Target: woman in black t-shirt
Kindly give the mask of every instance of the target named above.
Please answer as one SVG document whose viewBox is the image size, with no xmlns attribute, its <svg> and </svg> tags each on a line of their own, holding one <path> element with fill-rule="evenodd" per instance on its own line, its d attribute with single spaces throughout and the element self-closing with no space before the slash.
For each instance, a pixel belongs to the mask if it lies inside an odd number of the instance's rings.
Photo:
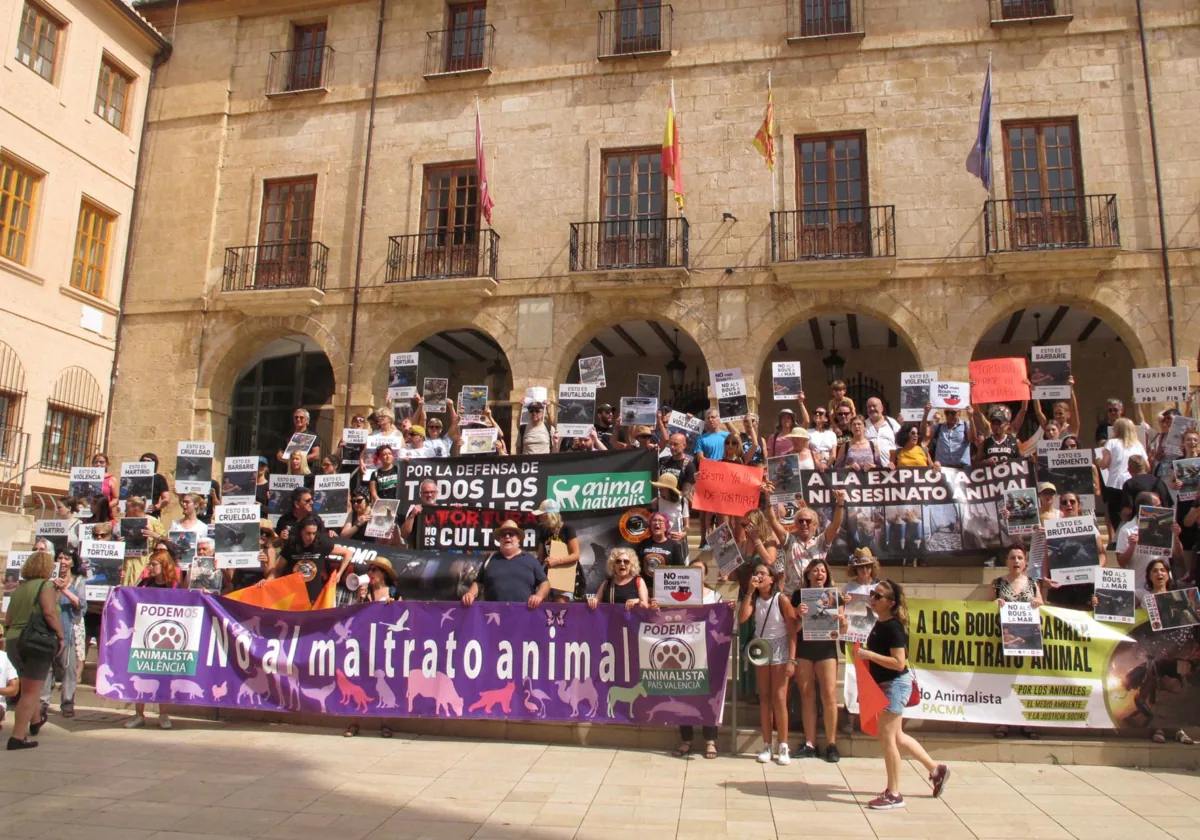
<svg viewBox="0 0 1200 840">
<path fill-rule="evenodd" d="M 869 596 L 871 609 L 878 618 L 864 645 L 856 649 L 855 658 L 867 661 L 869 674 L 882 691 L 888 704 L 879 714 L 877 736 L 882 746 L 887 774 L 887 787 L 881 795 L 869 803 L 869 807 L 876 810 L 903 808 L 906 804 L 898 791 L 902 764 L 901 748 L 905 749 L 929 771 L 934 798 L 940 797 L 951 772 L 946 764 L 936 764 L 921 745 L 902 730 L 903 714 L 916 680 L 907 664 L 908 630 L 908 611 L 902 588 L 892 580 L 884 580 L 877 583 Z M 843 633 L 846 628 L 843 614 Z"/>
<path fill-rule="evenodd" d="M 810 562 L 803 572 L 801 586 L 792 593 L 791 604 L 802 621 L 797 629 L 795 669 L 795 678 L 801 697 L 801 714 L 806 741 L 794 755 L 801 758 L 816 756 L 817 708 L 817 693 L 819 684 L 823 708 L 826 742 L 825 759 L 834 764 L 841 759 L 836 744 L 838 711 L 837 694 L 837 640 L 804 640 L 802 618 L 809 612 L 802 595 L 803 589 L 820 589 L 834 587 L 831 571 L 826 559 L 817 559 Z M 839 592 L 835 600 L 839 616 L 844 614 L 844 602 Z"/>
<path fill-rule="evenodd" d="M 374 472 L 370 481 L 370 490 L 372 502 L 381 498 L 386 499 L 397 499 L 399 486 L 399 470 L 395 463 L 395 454 L 393 448 L 387 444 L 383 444 L 376 451 L 376 459 L 381 466 Z"/>
<path fill-rule="evenodd" d="M 681 567 L 686 565 L 687 561 L 686 549 L 680 541 L 669 538 L 670 521 L 665 513 L 656 512 L 651 515 L 649 523 L 650 536 L 637 545 L 636 549 L 643 576 L 648 589 L 653 590 L 654 572 L 657 568 L 668 567 Z"/>
<path fill-rule="evenodd" d="M 304 580 L 310 600 L 315 603 L 323 590 L 330 573 L 328 558 L 331 554 L 341 556 L 344 561 L 339 568 L 344 568 L 353 555 L 353 550 L 348 547 L 335 547 L 316 517 L 306 517 L 292 530 L 282 550 L 282 574 L 299 573 Z"/>
</svg>

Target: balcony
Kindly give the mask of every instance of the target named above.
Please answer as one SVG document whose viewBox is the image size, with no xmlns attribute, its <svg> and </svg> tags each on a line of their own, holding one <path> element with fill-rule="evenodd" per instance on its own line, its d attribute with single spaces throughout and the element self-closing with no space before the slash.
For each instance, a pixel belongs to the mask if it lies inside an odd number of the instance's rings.
<svg viewBox="0 0 1200 840">
<path fill-rule="evenodd" d="M 771 263 L 778 282 L 805 288 L 859 286 L 875 285 L 894 273 L 896 265 L 895 207 L 891 205 L 872 206 L 854 205 L 838 208 L 771 212 Z"/>
<path fill-rule="evenodd" d="M 499 236 L 493 229 L 440 231 L 390 237 L 384 281 L 396 302 L 439 305 L 477 302 L 491 296 L 497 287 L 498 274 Z"/>
<path fill-rule="evenodd" d="M 689 274 L 689 224 L 685 217 L 654 217 L 570 223 L 569 269 L 576 274 L 573 282 L 576 290 L 599 294 L 657 293 L 665 294 L 684 286 Z"/>
<path fill-rule="evenodd" d="M 324 46 L 272 52 L 270 58 L 266 88 L 266 95 L 270 97 L 326 90 L 327 81 L 332 71 L 334 54 L 332 47 Z"/>
<path fill-rule="evenodd" d="M 1066 22 L 1073 19 L 1072 0 L 988 0 L 992 26 L 1000 26 L 1023 23 L 1048 22 Z"/>
<path fill-rule="evenodd" d="M 1093 275 L 1109 264 L 1120 250 L 1120 240 L 1116 196 L 1112 194 L 990 200 L 984 206 L 985 246 L 990 267 L 1008 274 L 1030 274 L 1030 280 L 1049 269 L 1085 275 Z"/>
<path fill-rule="evenodd" d="M 846 37 L 860 37 L 865 35 L 863 0 L 787 0 L 787 41 L 793 43 L 814 39 L 822 39 Z"/>
<path fill-rule="evenodd" d="M 428 32 L 423 74 L 426 79 L 480 72 L 490 73 L 494 50 L 495 26 L 479 23 L 446 30 Z"/>
<path fill-rule="evenodd" d="M 635 6 L 599 12 L 598 45 L 598 58 L 602 60 L 655 55 L 670 55 L 672 46 L 673 10 L 670 5 Z"/>
<path fill-rule="evenodd" d="M 328 248 L 319 241 L 227 248 L 223 273 L 222 298 L 231 306 L 247 314 L 294 314 L 312 311 L 323 301 L 328 255 Z"/>
</svg>

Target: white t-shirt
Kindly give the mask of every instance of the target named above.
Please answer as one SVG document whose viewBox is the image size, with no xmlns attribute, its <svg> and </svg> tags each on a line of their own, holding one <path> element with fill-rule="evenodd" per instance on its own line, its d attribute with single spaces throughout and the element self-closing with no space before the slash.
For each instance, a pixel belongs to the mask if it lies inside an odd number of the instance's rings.
<svg viewBox="0 0 1200 840">
<path fill-rule="evenodd" d="M 837 443 L 837 433 L 830 429 L 819 431 L 815 429 L 809 429 L 809 444 L 810 448 L 818 452 L 827 459 L 836 447 Z"/>
<path fill-rule="evenodd" d="M 186 525 L 180 520 L 172 520 L 169 531 L 188 531 L 195 534 L 197 540 L 208 537 L 209 526 L 202 522 L 198 521 L 191 525 Z"/>
<path fill-rule="evenodd" d="M 892 418 L 884 416 L 882 426 L 876 428 L 869 418 L 866 423 L 865 436 L 868 440 L 875 440 L 877 448 L 884 459 L 888 458 L 892 450 L 896 448 L 896 435 L 900 429 L 900 424 Z"/>
<path fill-rule="evenodd" d="M 1128 460 L 1133 455 L 1140 455 L 1148 462 L 1147 452 L 1140 443 L 1127 449 L 1120 440 L 1110 439 L 1105 443 L 1103 448 L 1111 453 L 1111 459 L 1106 478 L 1106 487 L 1120 490 L 1131 477 L 1128 467 Z"/>
<path fill-rule="evenodd" d="M 1165 558 L 1169 562 L 1169 556 L 1153 549 L 1147 549 L 1139 547 L 1135 547 L 1129 567 L 1134 573 L 1134 585 L 1136 593 L 1141 593 L 1145 591 L 1145 573 L 1147 568 L 1155 558 Z M 1116 540 L 1116 550 L 1118 554 L 1129 549 L 1129 538 L 1138 532 L 1138 521 L 1136 516 L 1121 525 L 1118 529 Z"/>
<path fill-rule="evenodd" d="M 19 678 L 15 668 L 11 663 L 5 651 L 0 650 L 0 686 L 7 687 L 8 683 L 13 680 Z"/>
</svg>

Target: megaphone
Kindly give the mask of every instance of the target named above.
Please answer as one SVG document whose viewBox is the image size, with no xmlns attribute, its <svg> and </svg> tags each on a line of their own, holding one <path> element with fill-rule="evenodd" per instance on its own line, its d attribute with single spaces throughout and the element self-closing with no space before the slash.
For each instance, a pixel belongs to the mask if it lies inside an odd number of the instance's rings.
<svg viewBox="0 0 1200 840">
<path fill-rule="evenodd" d="M 747 660 L 754 666 L 761 666 L 769 664 L 771 658 L 772 646 L 770 642 L 766 639 L 758 638 L 750 642 L 746 649 Z"/>
</svg>

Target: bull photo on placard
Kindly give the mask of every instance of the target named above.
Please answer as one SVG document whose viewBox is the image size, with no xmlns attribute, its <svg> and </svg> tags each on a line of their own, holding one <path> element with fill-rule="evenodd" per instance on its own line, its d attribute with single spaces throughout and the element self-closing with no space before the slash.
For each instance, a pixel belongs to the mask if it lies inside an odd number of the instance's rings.
<svg viewBox="0 0 1200 840">
<path fill-rule="evenodd" d="M 218 523 L 213 526 L 214 534 L 215 550 L 217 554 L 255 551 L 259 551 L 259 537 L 257 529 L 251 530 L 244 527 L 244 523 L 236 522 L 234 523 Z"/>
<path fill-rule="evenodd" d="M 1143 506 L 1139 507 L 1138 520 L 1138 548 L 1160 549 L 1163 553 L 1169 553 L 1173 546 L 1174 538 L 1175 513 L 1174 508 Z"/>
</svg>

